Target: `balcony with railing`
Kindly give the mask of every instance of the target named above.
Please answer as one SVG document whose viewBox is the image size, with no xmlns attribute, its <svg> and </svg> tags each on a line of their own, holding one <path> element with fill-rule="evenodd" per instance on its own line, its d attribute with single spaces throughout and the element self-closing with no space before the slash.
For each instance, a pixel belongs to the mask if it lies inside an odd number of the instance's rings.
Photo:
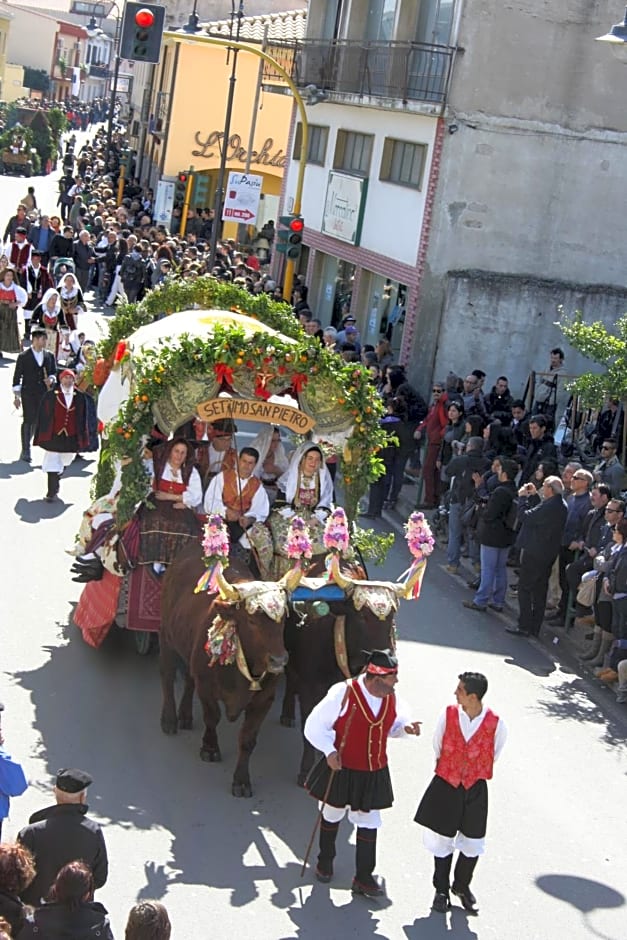
<svg viewBox="0 0 627 940">
<path fill-rule="evenodd" d="M 89 76 L 93 78 L 104 79 L 108 79 L 111 73 L 108 65 L 103 64 L 91 63 L 89 66 Z"/>
<path fill-rule="evenodd" d="M 448 91 L 455 48 L 450 46 L 413 42 L 388 41 L 326 40 L 313 39 L 294 42 L 271 42 L 266 51 L 283 66 L 297 85 L 302 88 L 312 85 L 338 98 L 363 97 L 399 100 L 406 104 L 412 102 L 432 104 L 443 108 Z M 280 83 L 282 79 L 270 64 L 264 66 L 264 80 L 265 84 Z"/>
</svg>

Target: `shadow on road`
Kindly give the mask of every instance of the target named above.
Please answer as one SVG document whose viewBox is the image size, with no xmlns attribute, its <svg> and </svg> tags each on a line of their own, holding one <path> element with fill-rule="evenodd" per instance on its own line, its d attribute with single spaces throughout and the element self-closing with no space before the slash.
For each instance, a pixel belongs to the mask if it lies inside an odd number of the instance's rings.
<svg viewBox="0 0 627 940">
<path fill-rule="evenodd" d="M 586 722 L 604 726 L 603 740 L 610 746 L 623 745 L 627 742 L 627 735 L 625 725 L 614 719 L 610 711 L 605 710 L 590 698 L 590 684 L 583 679 L 579 678 L 574 680 L 570 679 L 550 688 L 545 689 L 546 697 L 538 701 L 535 707 L 549 717 L 564 720 L 572 720 L 579 723 Z"/>
<path fill-rule="evenodd" d="M 383 901 L 369 900 L 362 897 L 354 897 L 347 892 L 348 902 L 338 906 L 331 897 L 329 887 L 316 884 L 306 899 L 299 904 L 291 907 L 288 913 L 296 928 L 293 938 L 310 938 L 323 935 L 315 931 L 314 924 L 334 924 L 334 937 L 348 937 L 352 936 L 363 938 L 382 935 L 378 931 L 377 911 L 391 903 L 388 898 Z M 284 936 L 281 940 L 288 940 Z"/>
<path fill-rule="evenodd" d="M 31 472 L 34 468 L 29 464 L 21 460 L 15 460 L 9 463 L 0 463 L 0 479 L 10 479 L 13 477 L 22 476 Z M 17 448 L 19 445 L 15 444 Z"/>
<path fill-rule="evenodd" d="M 469 915 L 455 906 L 449 915 L 445 915 L 431 911 L 427 916 L 418 918 L 410 925 L 404 925 L 403 930 L 408 940 L 449 940 L 453 938 L 457 940 L 477 940 L 478 934 L 471 930 L 468 921 Z"/>
<path fill-rule="evenodd" d="M 590 915 L 595 911 L 622 907 L 625 903 L 625 896 L 613 888 L 603 883 L 577 876 L 562 874 L 541 875 L 536 880 L 537 886 L 548 895 L 571 905 L 582 913 L 582 919 L 588 931 L 604 940 L 618 940 L 617 936 L 610 936 L 595 929 L 590 920 Z"/>
<path fill-rule="evenodd" d="M 36 524 L 43 520 L 52 519 L 56 519 L 66 511 L 71 508 L 73 504 L 64 501 L 62 495 L 58 501 L 53 503 L 46 503 L 43 498 L 29 501 L 24 498 L 20 498 L 16 503 L 14 509 L 15 513 L 19 516 L 22 521 L 31 524 Z M 42 490 L 45 486 L 45 478 L 42 476 Z"/>
</svg>

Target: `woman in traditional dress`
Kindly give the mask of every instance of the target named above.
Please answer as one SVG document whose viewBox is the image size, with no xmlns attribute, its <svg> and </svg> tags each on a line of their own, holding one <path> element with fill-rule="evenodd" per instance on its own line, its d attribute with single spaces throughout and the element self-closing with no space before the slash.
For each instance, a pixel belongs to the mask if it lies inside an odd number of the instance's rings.
<svg viewBox="0 0 627 940">
<path fill-rule="evenodd" d="M 18 307 L 23 306 L 27 301 L 27 292 L 14 281 L 14 269 L 7 267 L 1 277 L 0 282 L 0 349 L 12 353 L 21 353 L 21 345 L 18 327 Z M 0 352 L 0 359 L 3 358 L 3 352 Z"/>
<path fill-rule="evenodd" d="M 201 534 L 201 526 L 195 510 L 200 510 L 203 497 L 200 475 L 194 466 L 193 448 L 180 436 L 154 448 L 153 455 L 152 501 L 140 510 L 140 542 L 138 564 L 151 564 L 156 574 L 161 574 L 190 540 L 198 540 Z"/>
<path fill-rule="evenodd" d="M 276 484 L 279 477 L 289 469 L 289 460 L 282 442 L 279 428 L 267 426 L 253 439 L 251 446 L 259 452 L 259 460 L 253 473 L 260 478 L 270 498 L 275 498 L 277 490 Z"/>
<path fill-rule="evenodd" d="M 79 282 L 73 273 L 68 273 L 63 276 L 56 289 L 60 292 L 61 306 L 67 327 L 72 331 L 78 329 L 78 314 L 85 312 L 85 303 Z"/>
<path fill-rule="evenodd" d="M 31 329 L 37 326 L 43 327 L 46 331 L 47 338 L 46 349 L 56 357 L 58 353 L 59 345 L 60 327 L 65 325 L 65 321 L 61 306 L 60 292 L 55 288 L 49 288 L 44 294 L 41 301 L 33 311 L 31 319 Z"/>
<path fill-rule="evenodd" d="M 325 464 L 322 450 L 319 445 L 309 441 L 299 446 L 291 457 L 288 469 L 277 481 L 278 490 L 284 495 L 285 505 L 281 508 L 274 508 L 269 518 L 269 523 L 272 534 L 274 550 L 274 576 L 279 579 L 292 564 L 285 554 L 289 521 L 296 514 L 306 521 L 310 532 L 313 555 L 323 554 L 325 550 L 322 540 L 325 520 L 332 507 L 333 499 L 333 484 L 331 476 Z"/>
</svg>

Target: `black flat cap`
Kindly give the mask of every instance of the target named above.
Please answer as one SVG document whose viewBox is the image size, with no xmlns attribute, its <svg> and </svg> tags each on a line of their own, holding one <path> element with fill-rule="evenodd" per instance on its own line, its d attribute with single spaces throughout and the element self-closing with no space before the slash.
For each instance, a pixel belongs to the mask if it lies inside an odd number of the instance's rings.
<svg viewBox="0 0 627 940">
<path fill-rule="evenodd" d="M 384 650 L 363 651 L 367 653 L 367 659 L 366 672 L 373 675 L 384 675 L 398 672 L 398 660 L 391 649 Z"/>
<path fill-rule="evenodd" d="M 80 792 L 86 788 L 92 783 L 92 779 L 90 775 L 78 769 L 60 769 L 57 774 L 56 781 L 56 788 L 67 793 L 76 793 Z"/>
</svg>

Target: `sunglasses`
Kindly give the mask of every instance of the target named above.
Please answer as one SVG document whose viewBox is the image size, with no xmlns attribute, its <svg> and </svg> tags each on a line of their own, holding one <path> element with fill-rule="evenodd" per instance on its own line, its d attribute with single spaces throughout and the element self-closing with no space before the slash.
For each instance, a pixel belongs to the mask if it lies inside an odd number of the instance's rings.
<svg viewBox="0 0 627 940">
<path fill-rule="evenodd" d="M 433 388 L 432 391 L 432 393 L 442 393 L 443 390 L 439 388 Z"/>
<path fill-rule="evenodd" d="M 609 450 L 614 449 L 610 446 L 603 445 L 601 448 L 602 451 L 607 450 Z"/>
</svg>

